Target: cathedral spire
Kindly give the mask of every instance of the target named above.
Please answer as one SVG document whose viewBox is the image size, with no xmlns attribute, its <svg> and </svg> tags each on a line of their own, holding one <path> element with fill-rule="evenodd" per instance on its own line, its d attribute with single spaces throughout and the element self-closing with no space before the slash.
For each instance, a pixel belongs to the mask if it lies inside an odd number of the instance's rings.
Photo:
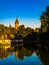
<svg viewBox="0 0 49 65">
<path fill-rule="evenodd" d="M 19 25 L 18 17 L 16 17 L 15 25 L 17 22 Z"/>
<path fill-rule="evenodd" d="M 19 22 L 17 16 L 16 18 L 15 25 L 15 29 L 18 30 L 19 26 Z"/>
</svg>

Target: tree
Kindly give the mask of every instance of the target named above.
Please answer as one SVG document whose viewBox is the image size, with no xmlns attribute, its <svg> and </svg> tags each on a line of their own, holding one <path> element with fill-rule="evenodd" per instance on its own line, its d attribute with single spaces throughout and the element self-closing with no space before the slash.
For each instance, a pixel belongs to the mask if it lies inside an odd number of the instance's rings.
<svg viewBox="0 0 49 65">
<path fill-rule="evenodd" d="M 17 33 L 17 35 L 23 38 L 26 36 L 25 26 L 24 25 L 20 25 L 19 29 Z"/>
<path fill-rule="evenodd" d="M 33 28 L 32 30 L 29 26 L 28 28 L 27 26 L 26 31 L 27 36 L 28 34 L 32 34 L 33 31 L 34 33 Z"/>
<path fill-rule="evenodd" d="M 49 6 L 47 6 L 46 11 L 42 13 L 41 18 L 40 16 L 41 24 L 41 28 L 42 32 L 49 32 Z"/>
<path fill-rule="evenodd" d="M 44 45 L 42 44 L 49 46 L 49 6 L 47 6 L 46 9 L 46 11 L 42 13 L 41 18 L 40 16 L 41 24 L 41 39 L 42 43 L 41 41 L 42 45 Z"/>
</svg>

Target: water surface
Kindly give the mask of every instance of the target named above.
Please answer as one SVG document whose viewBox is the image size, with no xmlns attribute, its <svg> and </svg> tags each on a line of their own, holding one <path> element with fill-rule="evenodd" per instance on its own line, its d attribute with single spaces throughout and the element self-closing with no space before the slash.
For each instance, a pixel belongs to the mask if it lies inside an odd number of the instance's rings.
<svg viewBox="0 0 49 65">
<path fill-rule="evenodd" d="M 49 60 L 48 55 L 49 54 L 48 51 L 44 51 L 37 49 L 36 50 L 32 48 L 28 49 L 30 48 L 22 47 L 18 47 L 13 50 L 7 49 L 0 49 L 0 65 L 48 65 L 49 62 L 47 61 Z"/>
</svg>

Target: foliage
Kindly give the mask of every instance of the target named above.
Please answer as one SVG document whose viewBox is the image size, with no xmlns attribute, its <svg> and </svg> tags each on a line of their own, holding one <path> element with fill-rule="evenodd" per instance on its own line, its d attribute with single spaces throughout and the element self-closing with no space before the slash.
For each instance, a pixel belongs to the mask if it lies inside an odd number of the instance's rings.
<svg viewBox="0 0 49 65">
<path fill-rule="evenodd" d="M 44 45 L 48 47 L 49 47 L 49 6 L 47 6 L 46 9 L 46 11 L 42 13 L 41 18 L 40 16 L 41 24 L 41 33 L 40 37 L 42 45 Z"/>
<path fill-rule="evenodd" d="M 47 6 L 46 11 L 42 13 L 41 18 L 40 16 L 41 24 L 41 28 L 42 32 L 49 32 L 48 29 L 49 31 L 49 6 Z"/>
</svg>

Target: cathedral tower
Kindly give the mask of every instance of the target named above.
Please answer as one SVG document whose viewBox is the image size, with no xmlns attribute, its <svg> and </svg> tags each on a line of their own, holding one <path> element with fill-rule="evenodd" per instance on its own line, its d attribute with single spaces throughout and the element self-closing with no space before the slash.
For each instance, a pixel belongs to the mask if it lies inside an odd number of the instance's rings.
<svg viewBox="0 0 49 65">
<path fill-rule="evenodd" d="M 15 23 L 15 29 L 18 30 L 19 26 L 19 22 L 17 17 Z"/>
</svg>

